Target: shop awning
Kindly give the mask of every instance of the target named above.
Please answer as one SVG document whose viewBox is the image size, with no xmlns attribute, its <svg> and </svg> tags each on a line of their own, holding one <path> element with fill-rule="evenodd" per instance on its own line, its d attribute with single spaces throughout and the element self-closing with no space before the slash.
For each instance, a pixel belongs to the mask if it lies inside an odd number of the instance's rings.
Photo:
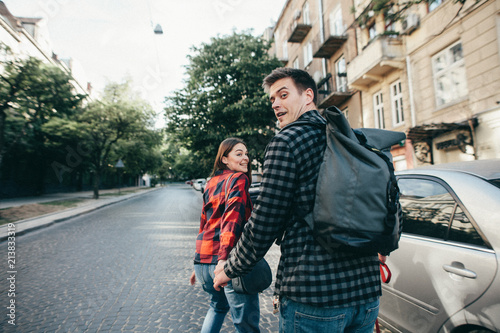
<svg viewBox="0 0 500 333">
<path fill-rule="evenodd" d="M 440 123 L 426 124 L 410 128 L 407 134 L 407 139 L 411 140 L 413 143 L 418 142 L 426 142 L 431 140 L 439 136 L 453 131 L 460 130 L 470 130 L 469 122 L 466 121 L 455 123 Z M 472 118 L 473 127 L 477 126 L 477 118 Z"/>
</svg>

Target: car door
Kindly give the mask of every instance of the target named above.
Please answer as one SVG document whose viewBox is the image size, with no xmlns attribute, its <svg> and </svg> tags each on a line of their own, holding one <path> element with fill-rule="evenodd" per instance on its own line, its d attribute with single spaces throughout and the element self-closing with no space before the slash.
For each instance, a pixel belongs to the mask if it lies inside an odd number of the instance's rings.
<svg viewBox="0 0 500 333">
<path fill-rule="evenodd" d="M 393 275 L 389 284 L 383 286 L 380 315 L 383 321 L 404 332 L 438 332 L 439 328 L 453 315 L 475 300 L 486 290 L 493 280 L 496 269 L 495 253 L 490 249 L 477 231 L 477 227 L 460 200 L 447 184 L 437 178 L 421 176 L 401 176 L 398 181 L 401 191 L 401 202 L 404 214 L 403 233 L 400 243 L 400 248 L 389 256 L 388 263 Z"/>
</svg>

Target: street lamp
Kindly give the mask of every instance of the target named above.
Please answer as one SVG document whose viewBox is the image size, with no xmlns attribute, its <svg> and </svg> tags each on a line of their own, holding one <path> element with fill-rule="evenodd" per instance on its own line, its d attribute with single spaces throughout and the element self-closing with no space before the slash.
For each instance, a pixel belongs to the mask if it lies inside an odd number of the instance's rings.
<svg viewBox="0 0 500 333">
<path fill-rule="evenodd" d="M 155 28 L 154 29 L 154 33 L 160 35 L 164 34 L 163 33 L 163 32 L 162 28 L 160 24 L 157 24 Z"/>
<path fill-rule="evenodd" d="M 119 169 L 119 195 L 121 192 L 121 184 L 122 170 L 125 166 L 122 160 L 120 158 L 114 167 Z"/>
</svg>

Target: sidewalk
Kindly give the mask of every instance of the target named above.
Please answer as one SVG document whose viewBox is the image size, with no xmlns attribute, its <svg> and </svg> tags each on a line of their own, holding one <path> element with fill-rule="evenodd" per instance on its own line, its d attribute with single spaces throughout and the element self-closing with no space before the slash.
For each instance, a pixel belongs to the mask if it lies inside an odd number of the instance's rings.
<svg viewBox="0 0 500 333">
<path fill-rule="evenodd" d="M 74 208 L 70 208 L 47 214 L 14 222 L 15 228 L 8 228 L 8 224 L 0 225 L 0 242 L 7 240 L 7 231 L 15 231 L 16 236 L 64 221 L 70 218 L 84 214 L 117 202 L 123 201 L 142 194 L 148 193 L 153 190 L 161 189 L 162 187 L 151 188 L 143 187 L 132 187 L 130 188 L 121 188 L 120 192 L 125 192 L 129 190 L 137 190 L 137 192 L 122 195 L 110 196 L 102 196 L 103 194 L 114 193 L 118 194 L 119 189 L 103 190 L 99 190 L 100 198 L 96 200 L 92 199 L 93 191 L 64 193 L 57 193 L 34 197 L 29 197 L 6 199 L 0 201 L 0 209 L 12 207 L 18 207 L 23 205 L 40 203 L 68 199 L 81 198 L 89 200 Z"/>
</svg>

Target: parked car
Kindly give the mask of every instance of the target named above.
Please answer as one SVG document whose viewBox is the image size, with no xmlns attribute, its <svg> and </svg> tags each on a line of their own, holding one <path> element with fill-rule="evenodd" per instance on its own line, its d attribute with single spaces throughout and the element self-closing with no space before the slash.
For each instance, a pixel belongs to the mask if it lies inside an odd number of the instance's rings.
<svg viewBox="0 0 500 333">
<path fill-rule="evenodd" d="M 255 204 L 255 203 L 260 192 L 260 187 L 262 178 L 262 174 L 258 173 L 252 173 L 252 182 L 249 189 L 250 198 L 251 198 L 253 204 Z"/>
<path fill-rule="evenodd" d="M 392 272 L 391 282 L 383 285 L 379 318 L 383 325 L 394 332 L 500 332 L 500 218 L 500 159 L 436 165 L 398 172 L 398 183 L 401 190 L 401 202 L 404 214 L 403 234 L 400 241 L 400 247 L 388 257 L 387 263 Z"/>
<path fill-rule="evenodd" d="M 194 180 L 193 184 L 193 188 L 198 191 L 202 191 L 200 192 L 204 193 L 204 188 L 205 190 L 206 179 L 204 178 L 201 178 Z"/>
</svg>

